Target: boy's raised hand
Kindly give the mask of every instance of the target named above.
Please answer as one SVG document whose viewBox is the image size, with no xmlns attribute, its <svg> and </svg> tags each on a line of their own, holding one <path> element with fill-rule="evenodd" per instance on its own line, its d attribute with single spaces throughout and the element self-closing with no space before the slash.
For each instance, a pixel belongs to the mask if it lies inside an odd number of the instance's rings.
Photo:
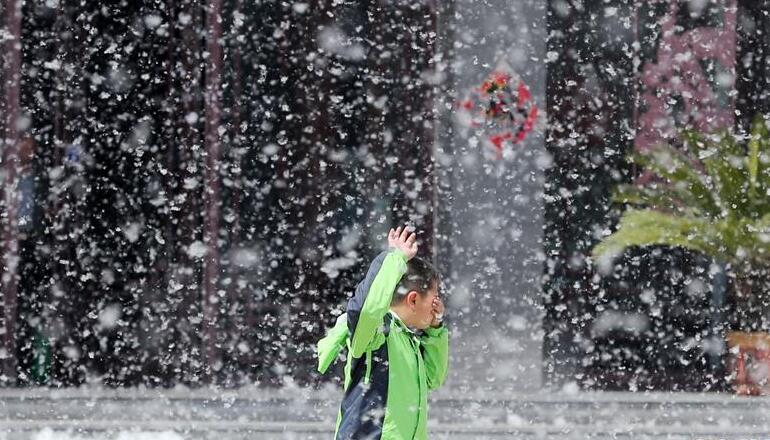
<svg viewBox="0 0 770 440">
<path fill-rule="evenodd" d="M 441 326 L 441 322 L 443 321 L 443 317 L 445 312 L 445 307 L 443 301 L 440 296 L 437 296 L 433 299 L 432 306 L 433 319 L 430 326 L 435 328 Z"/>
<path fill-rule="evenodd" d="M 399 227 L 395 229 L 390 229 L 388 236 L 388 244 L 390 248 L 398 249 L 403 252 L 408 260 L 412 258 L 416 255 L 418 248 L 416 241 L 416 234 L 408 230 L 406 226 L 402 227 Z"/>
</svg>

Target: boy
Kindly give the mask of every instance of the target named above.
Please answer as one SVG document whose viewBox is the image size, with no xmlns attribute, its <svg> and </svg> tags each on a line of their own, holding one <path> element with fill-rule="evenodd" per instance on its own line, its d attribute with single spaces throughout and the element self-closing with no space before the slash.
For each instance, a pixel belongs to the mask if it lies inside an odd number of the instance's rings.
<svg viewBox="0 0 770 440">
<path fill-rule="evenodd" d="M 415 257 L 417 251 L 416 236 L 405 228 L 400 227 L 388 233 L 389 251 L 376 257 L 365 278 L 356 288 L 355 295 L 349 300 L 346 313 L 339 318 L 334 328 L 318 343 L 319 371 L 323 373 L 333 361 L 343 346 L 349 347 L 345 371 L 345 391 L 338 416 L 334 440 L 372 439 L 389 440 L 427 440 L 427 393 L 442 385 L 446 377 L 448 362 L 448 332 L 442 324 L 444 305 L 438 294 L 439 275 L 426 261 Z"/>
</svg>

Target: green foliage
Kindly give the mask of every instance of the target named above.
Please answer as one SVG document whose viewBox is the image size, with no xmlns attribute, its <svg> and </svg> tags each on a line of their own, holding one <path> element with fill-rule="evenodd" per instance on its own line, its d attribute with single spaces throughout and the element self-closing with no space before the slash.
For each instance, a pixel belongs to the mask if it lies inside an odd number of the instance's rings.
<svg viewBox="0 0 770 440">
<path fill-rule="evenodd" d="M 667 145 L 660 145 L 643 152 L 634 152 L 630 159 L 647 172 L 651 182 L 644 185 L 619 185 L 612 200 L 629 206 L 622 216 L 616 231 L 602 240 L 593 250 L 593 256 L 600 257 L 614 255 L 631 246 L 662 245 L 683 247 L 707 254 L 718 260 L 730 263 L 737 275 L 752 267 L 767 266 L 770 261 L 770 131 L 762 117 L 758 115 L 753 122 L 750 136 L 744 141 L 725 131 L 707 135 L 689 131 L 682 133 L 683 145 L 680 149 Z"/>
</svg>

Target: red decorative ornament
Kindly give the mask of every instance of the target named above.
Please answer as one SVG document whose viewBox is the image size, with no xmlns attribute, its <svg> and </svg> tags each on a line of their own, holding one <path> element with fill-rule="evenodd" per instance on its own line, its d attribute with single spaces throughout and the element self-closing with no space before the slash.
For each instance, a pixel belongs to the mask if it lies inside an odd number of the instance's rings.
<svg viewBox="0 0 770 440">
<path fill-rule="evenodd" d="M 487 136 L 489 143 L 496 151 L 497 157 L 501 158 L 506 145 L 514 145 L 522 142 L 533 129 L 537 120 L 538 110 L 528 86 L 509 68 L 502 66 L 491 72 L 479 87 L 472 88 L 465 99 L 457 103 L 457 109 L 462 115 L 461 120 L 474 129 L 481 129 Z"/>
</svg>

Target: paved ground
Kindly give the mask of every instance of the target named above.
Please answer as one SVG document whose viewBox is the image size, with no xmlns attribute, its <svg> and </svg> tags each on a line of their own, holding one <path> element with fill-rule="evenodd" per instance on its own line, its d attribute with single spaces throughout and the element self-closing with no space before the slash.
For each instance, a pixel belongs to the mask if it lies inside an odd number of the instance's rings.
<svg viewBox="0 0 770 440">
<path fill-rule="evenodd" d="M 299 389 L 281 390 L 243 389 L 236 391 L 192 390 L 167 390 L 161 391 L 79 389 L 75 390 L 0 390 L 0 440 L 84 439 L 114 439 L 127 440 L 153 438 L 146 433 L 159 433 L 157 439 L 190 440 L 206 439 L 225 440 L 258 439 L 330 439 L 334 422 L 338 393 L 335 389 L 317 390 Z M 674 439 L 770 439 L 770 399 L 738 397 L 729 395 L 676 393 L 551 393 L 529 394 L 501 393 L 460 393 L 456 392 L 435 393 L 431 403 L 431 439 Z"/>
</svg>

